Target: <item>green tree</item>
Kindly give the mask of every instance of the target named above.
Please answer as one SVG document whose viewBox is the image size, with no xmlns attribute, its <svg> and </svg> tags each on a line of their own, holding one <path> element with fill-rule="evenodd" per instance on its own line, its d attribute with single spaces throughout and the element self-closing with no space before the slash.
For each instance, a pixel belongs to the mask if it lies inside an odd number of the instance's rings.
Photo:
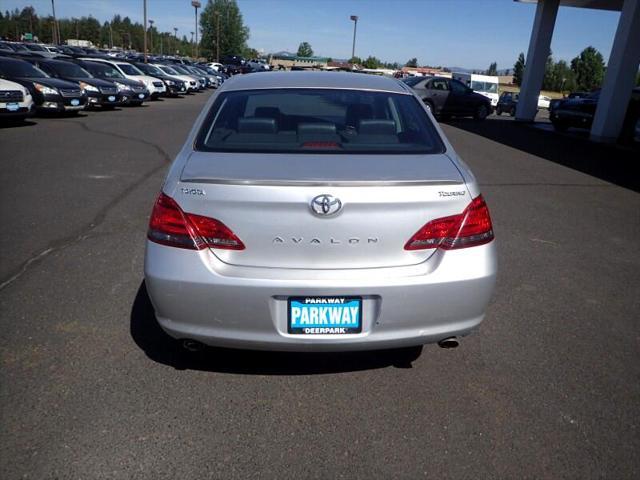
<svg viewBox="0 0 640 480">
<path fill-rule="evenodd" d="M 359 57 L 355 56 L 351 58 L 348 63 L 361 65 L 363 62 L 363 60 Z"/>
<path fill-rule="evenodd" d="M 545 69 L 543 77 L 542 90 L 554 90 L 557 83 L 556 78 L 555 63 L 552 56 L 552 53 L 550 52 L 545 64 Z"/>
<path fill-rule="evenodd" d="M 247 47 L 247 41 L 249 37 L 249 29 L 244 24 L 242 15 L 235 0 L 208 0 L 206 5 L 202 11 L 200 18 L 200 23 L 202 31 L 202 36 L 200 44 L 200 50 L 202 55 L 210 58 L 216 58 L 218 44 L 216 44 L 218 37 L 217 27 L 220 27 L 219 37 L 220 43 L 219 48 L 221 56 L 228 55 L 236 55 L 244 52 Z"/>
<path fill-rule="evenodd" d="M 513 83 L 519 86 L 522 84 L 523 76 L 525 65 L 525 58 L 524 53 L 521 52 L 519 55 L 517 60 L 514 65 L 513 74 Z"/>
<path fill-rule="evenodd" d="M 602 55 L 594 47 L 590 46 L 583 50 L 580 54 L 571 61 L 571 68 L 575 75 L 576 87 L 581 90 L 590 91 L 601 86 L 604 77 L 605 69 L 604 61 Z"/>
<path fill-rule="evenodd" d="M 417 67 L 418 65 L 418 61 L 415 57 L 411 59 L 404 65 L 407 67 Z"/>
<path fill-rule="evenodd" d="M 554 77 L 554 83 L 551 90 L 556 91 L 572 91 L 576 89 L 575 82 L 575 76 L 573 72 L 569 66 L 564 60 L 560 60 L 555 64 L 554 69 L 555 70 Z"/>
<path fill-rule="evenodd" d="M 297 52 L 297 56 L 302 57 L 312 57 L 314 53 L 309 43 L 305 41 L 300 43 Z"/>
<path fill-rule="evenodd" d="M 381 64 L 380 60 L 373 56 L 370 56 L 362 62 L 362 66 L 365 68 L 374 69 L 378 68 L 382 65 Z"/>
<path fill-rule="evenodd" d="M 497 69 L 497 62 L 492 62 L 489 67 L 487 71 L 485 73 L 486 75 L 495 76 L 498 74 Z"/>
</svg>

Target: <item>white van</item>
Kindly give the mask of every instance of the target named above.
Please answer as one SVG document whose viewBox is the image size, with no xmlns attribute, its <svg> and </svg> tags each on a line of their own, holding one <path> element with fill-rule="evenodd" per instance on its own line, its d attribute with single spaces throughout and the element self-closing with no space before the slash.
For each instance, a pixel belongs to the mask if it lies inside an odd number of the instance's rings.
<svg viewBox="0 0 640 480">
<path fill-rule="evenodd" d="M 492 76 L 455 72 L 451 76 L 460 81 L 476 92 L 488 97 L 491 101 L 491 106 L 494 107 L 497 105 L 499 96 L 498 90 L 499 80 L 497 76 Z"/>
</svg>

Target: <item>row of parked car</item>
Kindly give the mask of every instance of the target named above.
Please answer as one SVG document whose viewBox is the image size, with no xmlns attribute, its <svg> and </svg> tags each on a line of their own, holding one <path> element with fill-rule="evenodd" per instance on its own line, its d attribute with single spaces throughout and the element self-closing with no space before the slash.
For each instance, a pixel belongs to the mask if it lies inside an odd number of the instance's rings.
<svg viewBox="0 0 640 480">
<path fill-rule="evenodd" d="M 546 107 L 549 111 L 549 118 L 555 130 L 563 132 L 570 128 L 591 129 L 600 97 L 600 89 L 590 92 L 573 92 L 561 99 L 551 99 Z M 621 132 L 620 140 L 624 142 L 629 141 L 640 142 L 640 87 L 634 87 L 627 109 Z M 511 116 L 515 116 L 519 95 L 515 92 L 503 92 L 500 96 L 496 109 L 497 114 L 507 113 Z M 540 109 L 540 100 L 538 105 Z"/>
<path fill-rule="evenodd" d="M 204 64 L 190 63 L 184 60 L 151 58 L 145 63 L 142 58 L 118 59 L 104 55 L 43 55 L 31 53 L 0 51 L 0 118 L 20 120 L 37 113 L 76 113 L 81 110 L 94 108 L 109 109 L 124 105 L 140 106 L 143 102 L 163 96 L 174 97 L 220 86 L 229 76 Z"/>
</svg>

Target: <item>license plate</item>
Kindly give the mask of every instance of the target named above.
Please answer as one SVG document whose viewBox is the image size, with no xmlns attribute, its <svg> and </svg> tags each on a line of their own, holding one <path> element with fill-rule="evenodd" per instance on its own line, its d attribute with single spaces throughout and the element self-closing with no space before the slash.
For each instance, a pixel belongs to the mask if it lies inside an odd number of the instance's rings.
<svg viewBox="0 0 640 480">
<path fill-rule="evenodd" d="M 138 93 L 138 98 L 140 99 L 144 99 L 144 94 L 140 93 L 139 95 Z"/>
<path fill-rule="evenodd" d="M 7 103 L 6 105 L 6 109 L 9 111 L 18 111 L 19 109 L 20 108 L 18 103 Z"/>
<path fill-rule="evenodd" d="M 113 102 L 117 99 L 116 98 L 115 96 L 109 96 L 108 99 L 108 101 Z"/>
<path fill-rule="evenodd" d="M 74 106 L 78 106 L 80 104 L 80 100 L 78 99 L 72 99 L 70 102 L 71 105 Z"/>
<path fill-rule="evenodd" d="M 321 297 L 289 297 L 288 302 L 288 333 L 308 335 L 328 334 L 335 335 L 358 333 L 362 332 L 362 297 L 335 297 L 323 296 Z"/>
</svg>

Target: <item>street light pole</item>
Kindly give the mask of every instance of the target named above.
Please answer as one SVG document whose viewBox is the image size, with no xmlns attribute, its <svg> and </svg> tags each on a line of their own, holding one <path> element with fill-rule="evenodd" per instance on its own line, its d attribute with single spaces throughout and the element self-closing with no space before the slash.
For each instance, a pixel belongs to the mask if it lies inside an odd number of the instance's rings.
<svg viewBox="0 0 640 480">
<path fill-rule="evenodd" d="M 190 32 L 191 36 L 191 42 L 190 42 L 192 46 L 192 55 L 196 54 L 195 53 L 194 47 L 195 48 L 193 41 L 194 41 L 194 31 Z M 194 58 L 196 58 L 195 55 Z"/>
<path fill-rule="evenodd" d="M 356 36 L 357 24 L 359 17 L 355 15 L 351 15 L 350 18 L 354 23 L 353 41 L 352 48 L 352 54 L 351 58 L 352 60 L 355 56 L 355 52 Z"/>
<path fill-rule="evenodd" d="M 54 32 L 53 43 L 56 44 L 61 44 L 60 40 L 59 29 L 56 27 L 58 26 L 55 11 L 55 0 L 51 0 L 52 4 L 52 10 L 54 26 Z"/>
<path fill-rule="evenodd" d="M 144 64 L 148 63 L 147 54 L 147 30 L 148 26 L 147 19 L 147 4 L 146 0 L 143 0 L 143 5 L 144 27 L 144 39 L 143 43 L 144 55 Z"/>
<path fill-rule="evenodd" d="M 150 45 L 149 50 L 152 55 L 153 53 L 154 48 L 153 43 L 153 28 L 154 20 L 149 19 L 148 22 L 150 26 L 149 28 L 150 36 Z"/>
<path fill-rule="evenodd" d="M 176 52 L 178 51 L 177 46 L 177 34 L 178 28 L 176 27 L 173 28 L 174 32 L 174 49 Z"/>
<path fill-rule="evenodd" d="M 195 58 L 198 58 L 198 10 L 201 6 L 201 2 L 197 0 L 192 0 L 192 2 L 191 3 L 195 10 Z"/>
<path fill-rule="evenodd" d="M 216 11 L 214 11 L 214 15 L 216 16 L 216 48 L 217 52 L 216 57 L 216 62 L 219 63 L 220 61 L 220 13 Z"/>
</svg>

